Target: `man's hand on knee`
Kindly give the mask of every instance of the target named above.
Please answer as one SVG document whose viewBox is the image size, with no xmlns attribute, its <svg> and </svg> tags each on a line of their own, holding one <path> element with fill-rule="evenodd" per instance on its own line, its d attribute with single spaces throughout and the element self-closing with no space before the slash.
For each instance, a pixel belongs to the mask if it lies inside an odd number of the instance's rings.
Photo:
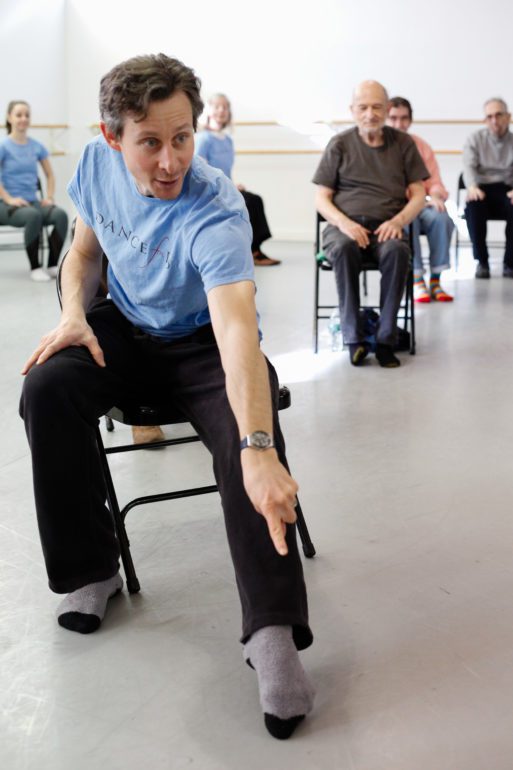
<svg viewBox="0 0 513 770">
<path fill-rule="evenodd" d="M 369 245 L 370 241 L 369 237 L 370 233 L 369 230 L 353 220 L 349 219 L 339 226 L 340 231 L 356 242 L 360 248 L 364 249 Z"/>
<path fill-rule="evenodd" d="M 486 196 L 483 190 L 477 186 L 473 185 L 468 188 L 467 195 L 467 201 L 473 202 L 474 201 L 480 201 L 484 200 Z"/>
<path fill-rule="evenodd" d="M 71 321 L 62 321 L 57 327 L 42 338 L 39 344 L 25 364 L 21 373 L 26 375 L 34 364 L 39 365 L 43 363 L 60 350 L 73 346 L 83 346 L 87 348 L 95 362 L 102 367 L 106 367 L 103 352 L 99 345 L 98 341 L 91 328 L 85 320 L 81 321 L 73 320 Z"/>
<path fill-rule="evenodd" d="M 245 489 L 256 511 L 265 518 L 271 539 L 277 552 L 283 556 L 287 555 L 288 550 L 285 538 L 286 524 L 293 524 L 296 520 L 295 506 L 298 488 L 297 484 L 279 460 L 274 450 L 267 450 L 263 452 L 252 450 L 244 450 L 241 459 Z"/>
<path fill-rule="evenodd" d="M 384 222 L 373 232 L 377 237 L 378 244 L 393 239 L 401 239 L 403 236 L 403 232 L 402 227 L 391 219 Z"/>
</svg>

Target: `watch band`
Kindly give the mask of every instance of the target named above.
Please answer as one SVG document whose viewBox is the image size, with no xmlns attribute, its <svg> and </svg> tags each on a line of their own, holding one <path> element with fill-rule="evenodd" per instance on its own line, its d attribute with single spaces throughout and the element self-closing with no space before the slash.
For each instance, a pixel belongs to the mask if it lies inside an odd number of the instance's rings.
<svg viewBox="0 0 513 770">
<path fill-rule="evenodd" d="M 260 451 L 264 451 L 275 446 L 272 436 L 268 433 L 264 431 L 255 431 L 243 438 L 240 445 L 240 449 L 242 450 L 246 448 L 253 448 Z"/>
</svg>

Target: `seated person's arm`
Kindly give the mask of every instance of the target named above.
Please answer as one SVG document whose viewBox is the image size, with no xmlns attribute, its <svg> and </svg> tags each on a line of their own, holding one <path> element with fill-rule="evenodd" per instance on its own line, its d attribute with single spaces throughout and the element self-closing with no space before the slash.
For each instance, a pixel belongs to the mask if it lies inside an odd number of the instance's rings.
<svg viewBox="0 0 513 770">
<path fill-rule="evenodd" d="M 474 137 L 470 136 L 467 140 L 464 146 L 463 153 L 464 179 L 467 190 L 467 201 L 473 201 L 484 200 L 485 194 L 478 185 L 476 179 L 476 171 L 479 164 L 479 156 Z"/>
<path fill-rule="evenodd" d="M 236 283 L 215 287 L 208 292 L 208 305 L 226 379 L 227 396 L 238 426 L 240 439 L 257 430 L 262 430 L 272 435 L 273 429 L 270 386 L 267 365 L 259 345 L 257 318 L 254 298 L 255 288 L 252 281 L 241 281 Z M 254 507 L 266 520 L 273 544 L 280 555 L 286 555 L 285 524 L 294 522 L 296 518 L 294 509 L 297 485 L 279 459 L 276 450 L 272 448 L 262 451 L 246 448 L 240 452 L 244 486 Z"/>
<path fill-rule="evenodd" d="M 377 228 L 375 232 L 378 237 L 378 242 L 382 242 L 396 238 L 402 238 L 403 234 L 403 229 L 415 219 L 424 207 L 425 201 L 425 189 L 422 181 L 416 181 L 408 185 L 407 189 L 408 203 L 394 217 L 384 222 Z"/>
<path fill-rule="evenodd" d="M 369 230 L 352 220 L 336 207 L 333 202 L 334 190 L 321 185 L 317 185 L 315 201 L 317 210 L 326 220 L 330 224 L 336 227 L 343 233 L 352 239 L 355 240 L 360 248 L 364 248 L 369 245 Z"/>
<path fill-rule="evenodd" d="M 0 198 L 6 205 L 11 206 L 29 206 L 29 203 L 24 199 L 20 197 L 15 197 L 11 196 L 5 188 L 0 183 Z"/>
<path fill-rule="evenodd" d="M 34 364 L 41 364 L 61 349 L 74 345 L 82 345 L 87 347 L 96 363 L 101 366 L 105 366 L 103 354 L 96 338 L 86 320 L 86 312 L 96 293 L 101 276 L 102 249 L 93 231 L 77 216 L 75 235 L 62 269 L 61 280 L 62 310 L 59 325 L 42 338 L 38 346 L 23 367 L 22 374 L 26 374 Z"/>
<path fill-rule="evenodd" d="M 40 161 L 46 180 L 46 194 L 41 203 L 42 206 L 48 206 L 54 204 L 55 182 L 55 178 L 51 164 L 48 158 L 45 158 Z"/>
</svg>

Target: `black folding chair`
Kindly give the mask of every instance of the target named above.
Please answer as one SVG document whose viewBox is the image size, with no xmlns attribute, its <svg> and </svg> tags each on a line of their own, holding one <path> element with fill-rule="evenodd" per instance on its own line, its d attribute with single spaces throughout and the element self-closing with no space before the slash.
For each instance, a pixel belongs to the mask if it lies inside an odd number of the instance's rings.
<svg viewBox="0 0 513 770">
<path fill-rule="evenodd" d="M 329 304 L 320 304 L 320 277 L 323 272 L 332 272 L 333 268 L 322 249 L 321 237 L 322 223 L 327 220 L 317 211 L 316 220 L 316 229 L 314 253 L 315 265 L 314 296 L 314 312 L 313 339 L 314 353 L 318 353 L 319 321 L 330 318 L 331 312 L 339 305 Z M 416 349 L 414 303 L 413 296 L 413 268 L 411 259 L 407 277 L 404 298 L 399 311 L 398 319 L 403 325 L 405 332 L 409 332 L 410 340 L 409 353 L 414 356 Z M 379 271 L 379 266 L 374 262 L 363 262 L 361 269 L 363 295 L 368 296 L 367 272 Z M 361 306 L 379 312 L 380 306 L 366 304 Z M 410 226 L 409 231 L 410 250 L 413 255 L 412 242 L 412 232 Z"/>
<path fill-rule="evenodd" d="M 105 448 L 98 424 L 96 428 L 96 441 L 107 491 L 107 504 L 113 518 L 128 589 L 131 594 L 140 591 L 140 585 L 132 559 L 125 523 L 126 515 L 136 506 L 217 492 L 217 485 L 202 486 L 134 498 L 120 509 L 107 457 L 111 454 L 178 445 L 200 441 L 198 434 L 177 438 L 171 438 L 157 442 L 136 444 L 132 443 Z M 174 425 L 188 423 L 187 418 L 171 403 L 162 404 L 153 402 L 150 395 L 147 402 L 143 404 L 119 401 L 107 414 L 107 429 L 114 430 L 113 420 L 131 426 L 158 425 Z M 296 507 L 297 527 L 304 553 L 307 558 L 312 558 L 316 552 L 310 537 L 299 500 Z M 287 409 L 291 403 L 290 391 L 286 386 L 280 386 L 278 410 Z M 66 254 L 60 265 L 57 280 L 58 297 L 61 304 L 61 270 L 66 258 Z"/>
</svg>

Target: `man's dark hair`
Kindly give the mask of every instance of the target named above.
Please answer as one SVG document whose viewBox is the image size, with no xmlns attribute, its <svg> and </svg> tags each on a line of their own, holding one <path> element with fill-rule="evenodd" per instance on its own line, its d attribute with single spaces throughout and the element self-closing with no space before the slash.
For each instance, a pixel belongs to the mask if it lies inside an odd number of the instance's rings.
<svg viewBox="0 0 513 770">
<path fill-rule="evenodd" d="M 196 130 L 198 119 L 203 110 L 203 103 L 200 96 L 201 81 L 197 78 L 193 70 L 187 67 L 180 61 L 161 53 L 156 55 L 147 55 L 134 57 L 119 64 L 109 71 L 101 80 L 99 102 L 101 118 L 117 139 L 121 137 L 126 116 L 129 115 L 137 121 L 146 119 L 151 102 L 165 100 L 176 92 L 183 91 L 191 102 L 194 130 Z"/>
<path fill-rule="evenodd" d="M 394 107 L 403 107 L 408 110 L 410 122 L 413 120 L 413 113 L 411 103 L 405 98 L 397 96 L 390 99 L 388 103 L 388 110 Z"/>
</svg>

